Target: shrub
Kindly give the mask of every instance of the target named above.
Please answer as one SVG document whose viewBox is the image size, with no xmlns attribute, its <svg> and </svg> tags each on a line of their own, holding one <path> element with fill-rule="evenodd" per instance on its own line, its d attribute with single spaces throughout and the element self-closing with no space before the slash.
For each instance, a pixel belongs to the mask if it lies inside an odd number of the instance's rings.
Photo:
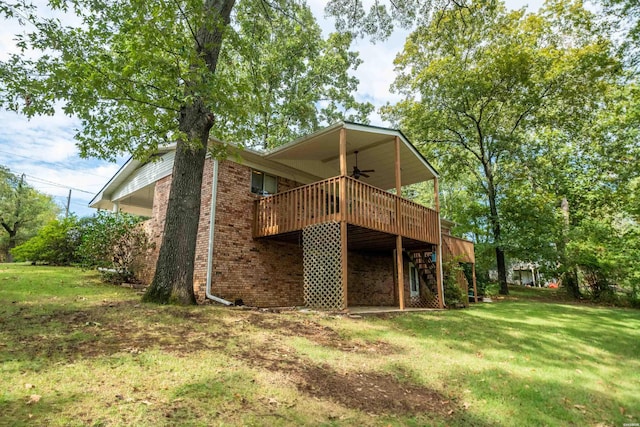
<svg viewBox="0 0 640 427">
<path fill-rule="evenodd" d="M 451 261 L 443 263 L 443 284 L 445 305 L 452 307 L 465 301 L 465 296 L 457 281 L 457 276 L 460 275 L 464 276 L 462 268 L 458 262 Z"/>
<path fill-rule="evenodd" d="M 56 265 L 69 265 L 78 261 L 76 250 L 80 243 L 81 237 L 80 224 L 78 220 L 74 215 L 60 220 L 53 220 L 40 229 L 36 235 L 24 243 L 12 249 L 11 252 L 15 259 L 21 261 L 41 262 Z"/>
<path fill-rule="evenodd" d="M 102 270 L 104 279 L 110 282 L 119 283 L 132 280 L 137 269 L 137 262 L 151 247 L 146 233 L 141 225 L 142 218 L 122 212 L 112 213 L 101 211 L 91 219 L 82 233 L 82 242 L 77 250 L 81 258 L 83 266 L 89 268 L 98 268 Z"/>
</svg>

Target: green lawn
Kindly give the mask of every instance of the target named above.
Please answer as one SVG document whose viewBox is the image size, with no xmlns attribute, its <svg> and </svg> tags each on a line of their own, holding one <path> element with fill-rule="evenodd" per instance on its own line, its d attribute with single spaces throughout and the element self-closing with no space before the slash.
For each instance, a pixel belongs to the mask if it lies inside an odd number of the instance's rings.
<svg viewBox="0 0 640 427">
<path fill-rule="evenodd" d="M 500 425 L 617 426 L 640 422 L 640 311 L 572 304 L 557 292 L 544 289 L 514 289 L 509 298 L 454 311 L 406 314 L 382 317 L 349 318 L 316 313 L 244 311 L 210 305 L 184 308 L 143 304 L 133 290 L 101 284 L 95 274 L 75 269 L 0 264 L 0 425 L 108 426 L 217 425 L 416 425 Z"/>
</svg>

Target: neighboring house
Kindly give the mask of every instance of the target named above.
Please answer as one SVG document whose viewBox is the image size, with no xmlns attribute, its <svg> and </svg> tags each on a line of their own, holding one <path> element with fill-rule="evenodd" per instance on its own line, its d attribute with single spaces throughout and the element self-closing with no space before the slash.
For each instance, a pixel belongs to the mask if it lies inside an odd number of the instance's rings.
<svg viewBox="0 0 640 427">
<path fill-rule="evenodd" d="M 511 266 L 508 279 L 510 279 L 509 282 L 527 286 L 542 287 L 543 285 L 539 271 L 539 266 L 537 263 L 515 262 Z"/>
<path fill-rule="evenodd" d="M 266 307 L 289 306 L 341 309 L 358 306 L 421 307 L 443 308 L 442 287 L 442 258 L 474 264 L 473 243 L 450 236 L 447 227 L 442 233 L 438 197 L 438 176 L 435 170 L 400 131 L 345 122 L 341 122 L 265 153 L 238 148 L 225 160 L 206 159 L 200 212 L 194 212 L 200 219 L 196 250 L 194 288 L 199 302 L 209 298 L 222 302 L 242 302 L 247 305 Z M 93 208 L 124 211 L 149 217 L 145 225 L 157 247 L 160 243 L 171 180 L 174 150 L 168 148 L 159 152 L 157 161 L 144 164 L 130 159 L 90 203 Z M 397 196 L 402 186 L 424 181 L 433 181 L 435 205 L 429 208 Z M 149 261 L 144 280 L 151 281 L 158 249 Z"/>
</svg>

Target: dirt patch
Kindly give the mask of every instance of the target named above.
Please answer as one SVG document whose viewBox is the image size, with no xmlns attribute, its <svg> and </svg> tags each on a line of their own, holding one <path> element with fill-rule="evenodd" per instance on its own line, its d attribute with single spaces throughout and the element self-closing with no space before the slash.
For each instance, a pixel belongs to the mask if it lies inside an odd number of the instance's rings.
<svg viewBox="0 0 640 427">
<path fill-rule="evenodd" d="M 303 337 L 317 344 L 343 351 L 361 353 L 374 353 L 384 355 L 394 354 L 400 351 L 396 347 L 384 341 L 379 340 L 372 342 L 360 340 L 351 340 L 343 337 L 333 329 L 308 319 L 302 319 L 298 321 L 291 320 L 277 316 L 270 316 L 259 314 L 253 314 L 248 317 L 248 322 L 257 327 L 275 332 L 279 335 L 284 336 L 292 336 Z"/>
<path fill-rule="evenodd" d="M 315 397 L 330 399 L 350 408 L 373 414 L 411 414 L 428 412 L 446 415 L 451 411 L 450 401 L 436 391 L 416 385 L 401 383 L 391 375 L 373 372 L 337 373 L 327 366 L 314 366 L 305 368 L 302 372 L 303 383 L 299 385 L 299 389 Z"/>
<path fill-rule="evenodd" d="M 358 410 L 370 414 L 380 415 L 387 414 L 402 415 L 424 413 L 436 413 L 444 417 L 451 415 L 455 410 L 454 404 L 439 392 L 418 385 L 401 382 L 392 375 L 375 372 L 337 372 L 327 365 L 317 365 L 294 352 L 274 345 L 269 345 L 242 351 L 237 356 L 252 366 L 285 373 L 292 379 L 299 391 L 314 397 L 333 401 L 348 408 Z"/>
</svg>

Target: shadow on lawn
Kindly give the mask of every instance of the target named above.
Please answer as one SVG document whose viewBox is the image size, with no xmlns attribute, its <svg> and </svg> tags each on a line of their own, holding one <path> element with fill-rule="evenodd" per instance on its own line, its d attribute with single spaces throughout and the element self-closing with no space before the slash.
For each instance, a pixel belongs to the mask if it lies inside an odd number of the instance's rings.
<svg viewBox="0 0 640 427">
<path fill-rule="evenodd" d="M 420 337 L 426 339 L 436 337 L 445 339 L 449 347 L 472 354 L 483 348 L 507 351 L 522 355 L 535 354 L 536 358 L 529 361 L 533 367 L 550 367 L 567 368 L 567 361 L 575 361 L 577 369 L 581 366 L 600 367 L 604 363 L 603 357 L 609 358 L 617 364 L 622 360 L 636 360 L 640 350 L 640 312 L 597 308 L 550 304 L 535 308 L 535 304 L 505 303 L 471 310 L 445 313 L 447 328 L 442 328 L 439 322 L 430 321 L 429 315 L 399 316 L 394 319 L 394 323 Z"/>
<path fill-rule="evenodd" d="M 494 406 L 507 406 L 519 425 L 554 425 L 572 423 L 577 424 L 606 422 L 620 424 L 640 420 L 640 400 L 637 395 L 638 379 L 626 378 L 625 372 L 640 372 L 640 312 L 625 310 L 567 305 L 508 302 L 461 311 L 444 313 L 447 322 L 437 322 L 428 315 L 400 316 L 393 319 L 394 324 L 416 336 L 419 345 L 430 346 L 434 338 L 452 351 L 485 359 L 466 367 L 455 366 L 451 379 L 464 384 L 476 398 L 494 402 Z M 625 379 L 624 384 L 616 384 L 616 377 Z M 510 366 L 504 369 L 491 367 L 497 365 Z"/>
<path fill-rule="evenodd" d="M 11 427 L 41 425 L 46 425 L 42 420 L 50 419 L 56 414 L 60 413 L 63 408 L 74 405 L 82 396 L 76 394 L 70 395 L 57 396 L 54 398 L 48 397 L 44 397 L 36 402 L 31 403 L 29 393 L 25 393 L 25 397 L 12 400 L 0 397 L 0 425 L 2 425 L 2 419 L 11 420 Z M 38 391 L 33 391 L 34 395 Z"/>
<path fill-rule="evenodd" d="M 515 375 L 503 369 L 487 369 L 477 373 L 465 374 L 464 383 L 470 395 L 478 401 L 475 405 L 486 406 L 472 410 L 479 416 L 484 413 L 490 418 L 494 418 L 487 408 L 502 408 L 500 416 L 504 421 L 497 424 L 508 425 L 621 425 L 640 419 L 640 401 L 636 397 L 630 404 L 612 396 L 604 385 L 602 390 L 581 386 L 579 380 L 571 383 L 561 380 L 544 380 L 535 376 Z M 627 395 L 633 395 L 633 390 L 627 390 Z"/>
</svg>

